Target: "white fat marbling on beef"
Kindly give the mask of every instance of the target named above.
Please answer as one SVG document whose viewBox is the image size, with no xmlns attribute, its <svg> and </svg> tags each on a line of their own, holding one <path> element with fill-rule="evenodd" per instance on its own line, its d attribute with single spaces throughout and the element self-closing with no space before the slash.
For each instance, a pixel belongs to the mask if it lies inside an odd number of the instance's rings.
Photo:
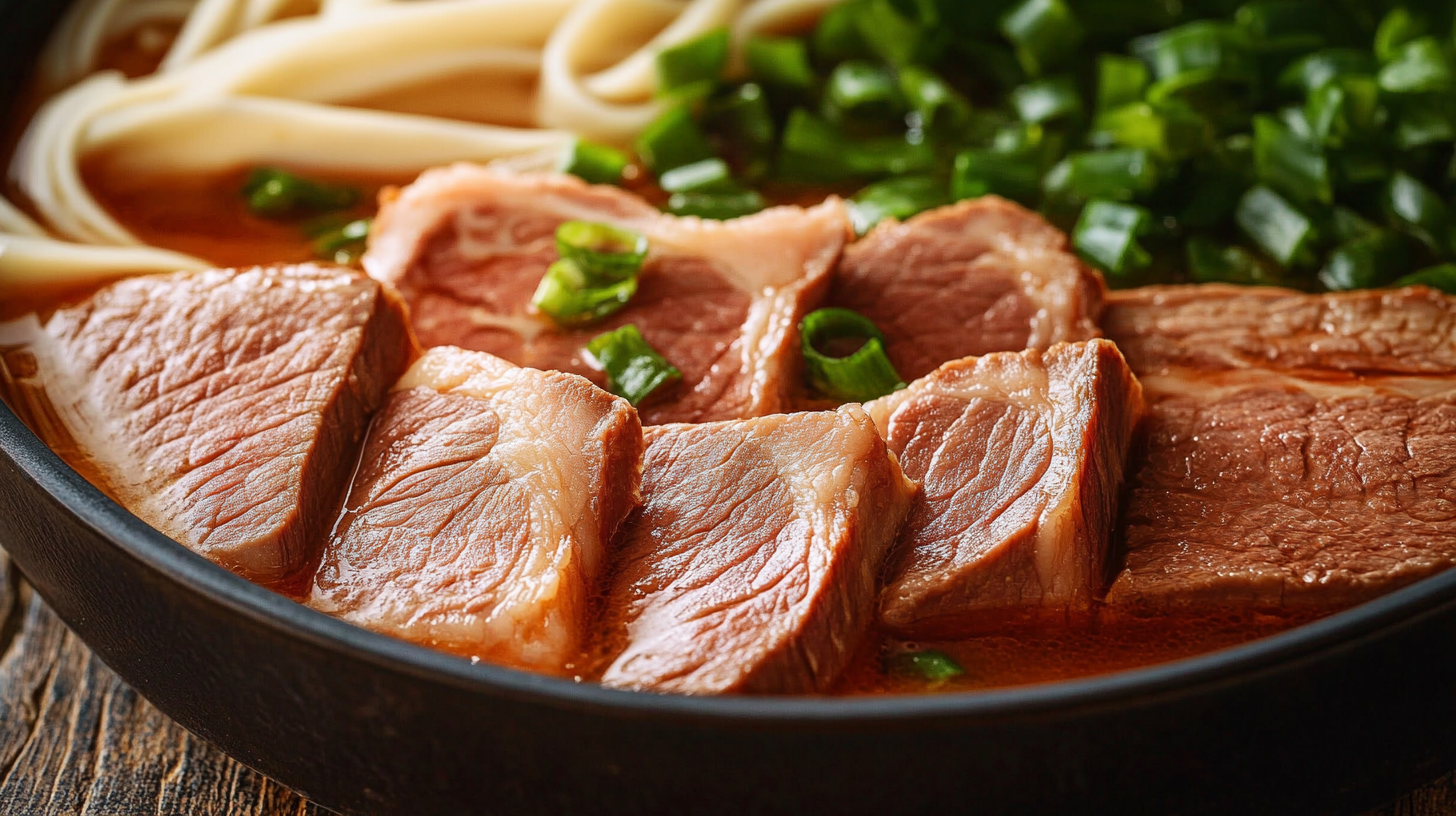
<svg viewBox="0 0 1456 816">
<path fill-rule="evenodd" d="M 595 335 L 632 322 L 648 342 L 684 373 L 683 383 L 642 408 L 644 422 L 706 421 L 761 416 L 788 408 L 802 390 L 797 327 L 804 314 L 820 305 L 850 228 L 844 204 L 834 198 L 815 208 L 781 207 L 725 222 L 662 215 L 639 197 L 614 187 L 592 186 L 566 175 L 516 175 L 467 164 L 431 171 L 384 203 L 363 263 L 374 277 L 397 286 L 411 305 L 415 328 L 424 346 L 454 345 L 492 353 L 517 364 L 578 374 L 603 384 L 603 375 L 587 361 L 583 346 Z M 531 311 L 529 301 L 548 265 L 556 259 L 554 229 L 567 219 L 605 222 L 646 235 L 651 246 L 636 295 L 625 308 L 591 327 L 565 330 Z"/>
<path fill-rule="evenodd" d="M 1105 289 L 1101 280 L 1068 250 L 1066 236 L 1035 213 L 997 197 L 989 196 L 924 212 L 902 223 L 892 220 L 881 223 L 846 250 L 833 284 L 828 303 L 860 312 L 874 321 L 887 336 L 887 352 L 903 378 L 923 377 L 945 362 L 996 352 L 1049 348 L 1052 344 L 1099 337 L 1097 322 Z"/>
<path fill-rule="evenodd" d="M 329 543 L 307 602 L 313 607 L 374 630 L 480 659 L 558 674 L 580 672 L 575 663 L 586 649 L 588 599 L 598 591 L 606 549 L 616 528 L 637 503 L 643 445 L 640 423 L 631 405 L 572 375 L 521 368 L 483 353 L 436 348 L 415 364 L 401 381 L 373 424 L 343 517 Z"/>
<path fill-rule="evenodd" d="M 737 692 L 784 693 L 826 690 L 846 664 L 873 619 L 875 582 L 913 490 L 867 416 L 856 406 L 833 412 L 813 412 L 703 425 L 669 425 L 648 429 L 642 508 L 624 528 L 612 590 L 607 599 L 604 684 L 617 687 L 697 694 Z"/>
<path fill-rule="evenodd" d="M 141 518 L 187 547 L 256 582 L 282 587 L 307 578 L 344 492 L 369 418 L 414 353 L 401 303 L 374 281 L 345 269 L 308 266 L 225 270 L 132 278 L 106 287 L 80 305 L 61 309 L 6 360 L 28 357 L 34 367 L 32 383 L 22 386 L 26 412 L 51 444 Z"/>
<path fill-rule="evenodd" d="M 1006 621 L 1060 617 L 1073 610 L 1086 609 L 1101 590 L 1125 459 L 1141 409 L 1141 389 L 1113 344 L 1100 340 L 1052 346 L 1051 350 L 993 354 L 950 363 L 899 392 L 866 405 L 910 477 L 922 484 L 903 529 L 880 606 L 884 624 L 907 637 L 941 637 L 988 630 Z"/>
<path fill-rule="evenodd" d="M 1374 597 L 1456 565 L 1456 299 L 1422 288 L 1311 295 L 1282 290 L 1216 286 L 1156 287 L 1114 295 L 1105 322 L 1145 385 L 1150 411 L 1122 515 L 1127 559 L 1105 598 L 1112 612 L 1142 615 L 1220 611 L 1333 611 Z"/>
</svg>

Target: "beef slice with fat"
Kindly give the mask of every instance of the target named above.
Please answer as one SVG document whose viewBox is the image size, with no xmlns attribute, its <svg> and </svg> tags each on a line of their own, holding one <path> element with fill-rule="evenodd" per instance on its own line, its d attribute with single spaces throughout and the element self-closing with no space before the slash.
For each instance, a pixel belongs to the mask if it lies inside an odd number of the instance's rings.
<svg viewBox="0 0 1456 816">
<path fill-rule="evenodd" d="M 1320 378 L 1366 374 L 1422 375 L 1456 373 L 1456 300 L 1426 287 L 1309 295 L 1279 288 L 1210 285 L 1149 287 L 1113 293 L 1103 316 L 1103 329 L 1117 343 L 1139 376 L 1180 368 L 1203 370 L 1267 369 L 1294 372 L 1307 371 Z"/>
<path fill-rule="evenodd" d="M 644 442 L 637 412 L 626 402 L 573 375 L 525 369 L 486 354 L 441 347 L 426 354 L 400 381 L 372 426 L 344 514 L 329 543 L 308 600 L 310 606 L 375 631 L 492 662 L 557 674 L 573 674 L 584 651 L 589 599 L 599 591 L 607 548 L 614 532 L 637 503 Z"/>
<path fill-rule="evenodd" d="M 648 428 L 643 487 L 644 505 L 625 527 L 605 616 L 606 686 L 694 694 L 823 692 L 846 665 L 874 616 L 875 582 L 914 490 L 864 412 L 855 405 L 832 412 L 813 412 L 701 425 L 673 425 Z"/>
<path fill-rule="evenodd" d="M 1456 300 L 1425 288 L 1308 295 L 1285 290 L 1213 286 L 1158 287 L 1114 294 L 1104 322 L 1145 384 L 1150 410 L 1124 509 L 1125 566 L 1106 595 L 1112 610 L 1137 614 L 1231 610 L 1326 612 L 1354 604 L 1450 566 L 1456 553 L 1456 377 Z"/>
<path fill-rule="evenodd" d="M 1036 214 L 1003 199 L 988 196 L 924 212 L 904 222 L 884 221 L 844 251 L 829 297 L 829 305 L 852 309 L 871 319 L 886 334 L 888 356 L 906 381 L 926 376 L 943 363 L 996 352 L 1045 349 L 1059 342 L 1085 340 L 1100 336 L 1097 325 L 1105 288 L 1100 277 L 1069 251 L 1065 235 Z"/>
<path fill-rule="evenodd" d="M 953 637 L 985 631 L 1009 621 L 1037 621 L 1086 609 L 1101 591 L 1126 458 L 1142 407 L 1141 387 L 1112 342 L 1095 340 L 1015 353 L 997 353 L 947 364 L 903 390 L 866 405 L 909 477 L 922 483 L 902 530 L 881 601 L 881 621 L 891 630 L 908 638 Z"/>
<path fill-rule="evenodd" d="M 576 373 L 603 385 L 605 377 L 589 363 L 583 348 L 592 337 L 630 323 L 684 376 L 681 385 L 641 408 L 644 423 L 699 422 L 760 416 L 786 409 L 801 390 L 802 374 L 797 327 L 804 314 L 820 305 L 850 228 L 845 206 L 834 198 L 815 208 L 781 207 L 725 222 L 663 215 L 639 197 L 615 187 L 593 186 L 564 175 L 517 175 L 470 165 L 458 165 L 429 172 L 384 204 L 373 230 L 364 264 L 373 276 L 398 287 L 411 306 L 416 333 L 425 346 L 452 345 L 488 352 L 523 366 Z M 584 329 L 565 329 L 530 309 L 531 298 L 547 268 L 558 256 L 554 238 L 557 227 L 568 219 L 607 223 L 646 235 L 650 247 L 635 296 L 622 310 Z"/>
<path fill-rule="evenodd" d="M 25 332 L 15 323 L 7 333 L 19 341 L 6 359 L 29 359 L 28 413 L 47 442 L 132 512 L 179 543 L 252 581 L 293 592 L 312 570 L 348 485 L 368 421 L 415 354 L 402 303 L 377 282 L 346 269 L 308 266 L 221 270 L 131 278 L 105 287 L 83 303 L 57 311 L 42 328 L 32 317 Z"/>
</svg>

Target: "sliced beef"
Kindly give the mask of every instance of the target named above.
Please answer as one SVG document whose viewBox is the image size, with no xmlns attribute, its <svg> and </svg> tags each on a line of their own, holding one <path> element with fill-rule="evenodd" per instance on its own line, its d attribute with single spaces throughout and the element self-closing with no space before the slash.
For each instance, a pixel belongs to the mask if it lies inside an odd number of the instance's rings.
<svg viewBox="0 0 1456 816">
<path fill-rule="evenodd" d="M 873 618 L 875 582 L 914 490 L 861 409 L 854 405 L 835 412 L 803 413 L 704 425 L 672 425 L 648 429 L 642 508 L 625 530 L 605 618 L 607 668 L 602 681 L 609 686 L 695 694 L 738 692 L 781 693 L 824 691 L 844 667 Z"/>
<path fill-rule="evenodd" d="M 887 335 L 889 355 L 903 379 L 924 377 L 943 363 L 994 352 L 1045 349 L 1058 342 L 1085 340 L 1099 336 L 1097 321 L 1105 289 L 1100 277 L 1068 251 L 1066 236 L 1039 216 L 1011 202 L 989 196 L 925 212 L 904 222 L 885 221 L 847 249 L 835 276 L 829 303 L 864 313 Z"/>
<path fill-rule="evenodd" d="M 415 328 L 424 346 L 453 345 L 488 352 L 521 365 L 580 374 L 601 385 L 604 377 L 584 360 L 583 347 L 595 335 L 632 322 L 647 341 L 683 373 L 683 383 L 664 399 L 642 408 L 644 423 L 695 422 L 762 416 L 784 409 L 801 388 L 797 326 L 803 315 L 820 304 L 849 229 L 845 206 L 835 198 L 816 208 L 780 207 L 727 223 L 662 215 L 639 197 L 613 187 L 590 186 L 568 175 L 510 175 L 466 164 L 429 172 L 382 207 L 364 264 L 375 278 L 397 285 L 411 305 Z M 587 329 L 564 330 L 529 309 L 530 299 L 546 269 L 557 257 L 554 230 L 567 219 L 606 222 L 647 235 L 651 248 L 634 297 L 624 309 Z"/>
<path fill-rule="evenodd" d="M 1205 370 L 1260 368 L 1308 372 L 1322 378 L 1360 374 L 1432 374 L 1456 372 L 1456 300 L 1424 287 L 1311 295 L 1280 289 L 1208 285 L 1153 287 L 1114 293 L 1102 321 L 1108 337 L 1115 340 L 1139 375 L 1180 367 Z"/>
<path fill-rule="evenodd" d="M 398 384 L 372 427 L 344 514 L 329 543 L 308 600 L 310 606 L 374 630 L 484 660 L 558 674 L 574 674 L 585 647 L 588 599 L 599 589 L 605 549 L 617 527 L 637 503 L 644 439 L 633 407 L 574 375 L 520 368 L 487 354 L 436 348 L 420 360 Z"/>
<path fill-rule="evenodd" d="M 1172 375 L 1144 378 L 1151 403 L 1144 450 L 1132 475 L 1125 513 L 1126 565 L 1106 596 L 1112 607 L 1140 614 L 1237 608 L 1271 611 L 1316 607 L 1336 609 L 1371 598 L 1456 564 L 1456 378 L 1370 378 L 1337 382 L 1312 380 L 1272 371 L 1207 372 L 1184 369 Z"/>
<path fill-rule="evenodd" d="M 81 305 L 60 310 L 7 355 L 7 361 L 28 360 L 32 417 L 47 440 L 142 519 L 189 548 L 251 580 L 278 588 L 297 587 L 312 569 L 346 490 L 369 419 L 415 354 L 403 305 L 377 282 L 348 270 L 307 266 L 210 271 L 134 278 L 105 287 Z"/>
<path fill-rule="evenodd" d="M 906 389 L 866 405 L 909 477 L 922 483 L 902 531 L 881 602 L 881 619 L 890 630 L 907 637 L 954 637 L 986 630 L 1009 621 L 1037 620 L 1087 608 L 1103 587 L 1105 565 L 1127 453 L 1141 410 L 1141 388 L 1112 342 L 1100 340 L 1052 346 L 1051 350 L 993 354 L 949 363 Z"/>
<path fill-rule="evenodd" d="M 1452 565 L 1456 551 L 1456 300 L 1424 288 L 1320 295 L 1220 286 L 1158 288 L 1116 294 L 1104 321 L 1144 383 L 1150 411 L 1123 511 L 1127 562 L 1106 597 L 1113 610 L 1142 614 L 1236 610 L 1299 612 L 1338 609 L 1383 593 Z"/>
</svg>

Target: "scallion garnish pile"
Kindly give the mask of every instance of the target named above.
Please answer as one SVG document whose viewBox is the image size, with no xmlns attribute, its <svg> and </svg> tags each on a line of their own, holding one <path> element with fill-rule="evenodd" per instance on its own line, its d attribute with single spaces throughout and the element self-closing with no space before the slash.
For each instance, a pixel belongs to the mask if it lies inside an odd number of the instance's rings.
<svg viewBox="0 0 1456 816">
<path fill-rule="evenodd" d="M 755 211 L 786 190 L 810 188 L 852 193 L 857 228 L 984 193 L 1002 195 L 1039 210 L 1071 233 L 1076 250 L 1118 285 L 1184 281 L 1284 284 L 1307 289 L 1362 289 L 1416 280 L 1456 291 L 1456 242 L 1447 201 L 1456 185 L 1456 51 L 1450 2 L 1398 4 L 1355 0 L 1264 0 L 1260 2 L 1069 0 L 851 0 L 832 8 L 806 37 L 756 38 L 744 44 L 743 72 L 730 81 L 727 36 L 722 30 L 669 50 L 659 60 L 659 86 L 671 106 L 635 143 L 639 158 L 670 196 L 666 210 L 721 219 Z M 619 178 L 626 158 L 582 144 L 570 169 L 597 182 Z"/>
</svg>

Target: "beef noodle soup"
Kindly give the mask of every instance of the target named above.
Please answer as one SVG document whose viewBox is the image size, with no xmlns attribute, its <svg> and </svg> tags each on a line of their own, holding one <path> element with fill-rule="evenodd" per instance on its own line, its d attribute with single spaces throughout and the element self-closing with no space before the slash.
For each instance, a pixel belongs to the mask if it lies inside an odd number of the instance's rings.
<svg viewBox="0 0 1456 816">
<path fill-rule="evenodd" d="M 1429 31 L 1451 31 L 1450 13 L 1360 4 L 1187 3 L 1123 16 L 1092 2 L 887 0 L 81 0 L 52 35 L 18 109 L 0 218 L 0 395 L 83 476 L 183 547 L 322 613 L 462 657 L 627 689 L 682 693 L 933 693 L 1053 681 L 1169 661 L 1268 636 L 1400 588 L 1456 563 L 1456 298 L 1456 232 L 1446 205 L 1455 186 L 1456 126 L 1440 113 L 1456 94 L 1456 66 Z"/>
</svg>

